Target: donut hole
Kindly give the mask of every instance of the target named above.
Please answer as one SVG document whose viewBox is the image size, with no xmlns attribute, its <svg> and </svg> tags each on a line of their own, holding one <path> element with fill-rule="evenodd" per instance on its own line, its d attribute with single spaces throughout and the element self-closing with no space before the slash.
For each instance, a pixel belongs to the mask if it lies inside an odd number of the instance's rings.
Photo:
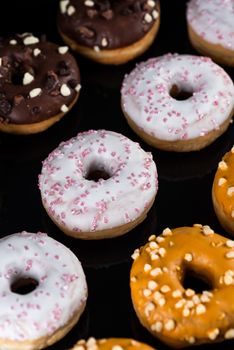
<svg viewBox="0 0 234 350">
<path fill-rule="evenodd" d="M 194 91 L 188 89 L 182 88 L 175 84 L 174 83 L 170 89 L 169 93 L 172 98 L 177 100 L 180 101 L 186 100 L 193 96 Z"/>
<path fill-rule="evenodd" d="M 91 166 L 90 166 L 85 176 L 85 179 L 91 181 L 97 182 L 102 179 L 104 180 L 108 180 L 111 176 L 111 174 L 105 169 L 101 167 L 95 166 L 97 165 L 93 165 Z"/>
<path fill-rule="evenodd" d="M 204 291 L 209 291 L 213 289 L 212 281 L 206 275 L 201 272 L 196 272 L 193 270 L 189 268 L 185 268 L 182 280 L 182 285 L 184 288 L 185 289 L 191 289 L 195 291 L 198 294 L 202 293 Z"/>
<path fill-rule="evenodd" d="M 29 277 L 21 277 L 13 281 L 13 282 L 10 287 L 11 291 L 16 294 L 25 295 L 30 293 L 36 289 L 39 284 L 39 283 L 36 279 Z"/>
</svg>

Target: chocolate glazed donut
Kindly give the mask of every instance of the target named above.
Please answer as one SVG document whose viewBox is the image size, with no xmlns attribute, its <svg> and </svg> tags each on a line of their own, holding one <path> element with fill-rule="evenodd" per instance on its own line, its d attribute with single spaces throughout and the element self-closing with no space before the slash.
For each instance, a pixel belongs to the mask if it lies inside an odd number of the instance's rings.
<svg viewBox="0 0 234 350">
<path fill-rule="evenodd" d="M 59 30 L 65 42 L 75 50 L 81 54 L 89 58 L 104 64 L 119 64 L 124 63 L 142 54 L 152 43 L 158 31 L 160 19 L 160 9 L 158 0 L 76 0 L 60 0 L 60 7 L 58 15 L 58 22 Z"/>
<path fill-rule="evenodd" d="M 75 60 L 69 52 L 67 47 L 61 47 L 47 41 L 43 38 L 40 40 L 31 34 L 26 33 L 21 35 L 17 35 L 13 38 L 0 41 L 0 131 L 18 134 L 28 134 L 40 132 L 46 129 L 60 119 L 74 104 L 78 98 L 80 87 L 80 76 L 79 69 Z"/>
</svg>

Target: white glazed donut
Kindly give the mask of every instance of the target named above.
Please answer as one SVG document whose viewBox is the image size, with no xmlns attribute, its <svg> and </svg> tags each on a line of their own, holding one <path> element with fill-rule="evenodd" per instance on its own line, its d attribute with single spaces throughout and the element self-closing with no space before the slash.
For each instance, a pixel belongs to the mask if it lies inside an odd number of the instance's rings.
<svg viewBox="0 0 234 350">
<path fill-rule="evenodd" d="M 199 51 L 210 56 L 218 62 L 234 66 L 234 5 L 233 0 L 189 0 L 187 11 L 187 20 L 190 39 L 195 48 Z"/>
<path fill-rule="evenodd" d="M 84 309 L 87 297 L 87 288 L 85 276 L 83 270 L 79 261 L 73 253 L 63 245 L 43 233 L 33 233 L 24 232 L 6 236 L 0 240 L 0 254 L 1 258 L 0 273 L 0 349 L 5 350 L 26 350 L 41 349 L 52 344 L 61 338 L 75 325 Z M 31 279 L 37 283 L 36 289 L 27 294 L 19 294 L 13 289 L 13 285 L 19 284 Z"/>
<path fill-rule="evenodd" d="M 81 134 L 62 144 L 50 154 L 43 164 L 42 171 L 39 177 L 39 184 L 43 204 L 48 214 L 58 227 L 66 234 L 83 239 L 97 239 L 108 238 L 121 235 L 129 231 L 143 220 L 153 203 L 158 187 L 156 166 L 150 153 L 146 153 L 140 146 L 121 134 L 110 131 L 100 130 L 96 131 L 92 130 Z M 101 176 L 95 181 L 89 178 L 89 173 L 104 172 L 108 179 L 104 180 L 105 176 Z"/>
<path fill-rule="evenodd" d="M 171 151 L 191 151 L 203 148 L 212 142 L 227 129 L 234 110 L 234 89 L 233 82 L 224 70 L 208 58 L 188 55 L 167 54 L 160 57 L 151 59 L 139 65 L 124 79 L 122 89 L 122 108 L 129 124 L 137 134 L 150 144 L 158 148 Z M 182 100 L 175 96 L 181 92 L 190 93 L 190 98 Z"/>
</svg>

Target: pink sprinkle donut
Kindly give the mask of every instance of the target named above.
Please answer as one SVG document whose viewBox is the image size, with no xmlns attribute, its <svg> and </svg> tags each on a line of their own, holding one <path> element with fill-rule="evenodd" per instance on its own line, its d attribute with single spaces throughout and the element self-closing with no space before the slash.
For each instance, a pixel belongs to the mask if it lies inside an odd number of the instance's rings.
<svg viewBox="0 0 234 350">
<path fill-rule="evenodd" d="M 187 18 L 189 37 L 194 47 L 200 52 L 211 57 L 218 62 L 232 66 L 234 66 L 234 4 L 233 0 L 189 0 L 187 11 Z"/>
<path fill-rule="evenodd" d="M 25 350 L 41 349 L 54 343 L 67 334 L 79 319 L 85 307 L 87 296 L 87 288 L 85 276 L 83 270 L 79 261 L 73 253 L 63 245 L 43 233 L 33 233 L 23 232 L 10 235 L 0 240 L 0 253 L 1 257 L 0 276 L 1 281 L 0 286 L 0 348 L 6 350 L 20 349 Z M 30 286 L 31 290 L 24 291 Z"/>
<path fill-rule="evenodd" d="M 168 54 L 160 57 L 151 59 L 139 65 L 124 79 L 122 89 L 122 109 L 129 124 L 136 133 L 148 143 L 160 149 L 171 151 L 192 151 L 201 149 L 210 144 L 226 130 L 232 117 L 234 109 L 234 86 L 232 81 L 225 71 L 209 58 L 188 55 Z"/>
<path fill-rule="evenodd" d="M 80 134 L 68 141 L 62 144 L 50 154 L 43 164 L 42 171 L 39 177 L 39 184 L 43 204 L 48 214 L 57 226 L 66 234 L 83 239 L 98 239 L 114 237 L 124 234 L 143 221 L 154 201 L 158 186 L 156 166 L 150 153 L 146 153 L 140 146 L 121 134 L 110 131 L 101 130 L 95 131 L 91 130 Z"/>
</svg>

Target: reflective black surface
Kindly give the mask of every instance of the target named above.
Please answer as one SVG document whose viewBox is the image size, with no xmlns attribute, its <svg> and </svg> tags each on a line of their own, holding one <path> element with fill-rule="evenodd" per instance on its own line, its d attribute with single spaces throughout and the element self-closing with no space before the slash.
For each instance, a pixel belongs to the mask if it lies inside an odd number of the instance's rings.
<svg viewBox="0 0 234 350">
<path fill-rule="evenodd" d="M 79 323 L 65 338 L 49 348 L 56 350 L 69 349 L 80 337 L 132 337 L 150 344 L 160 350 L 169 349 L 154 338 L 139 324 L 132 307 L 129 286 L 129 273 L 132 262 L 130 256 L 134 249 L 146 243 L 148 236 L 153 233 L 159 234 L 165 227 L 176 227 L 200 223 L 209 225 L 219 233 L 227 235 L 218 223 L 213 210 L 211 198 L 211 188 L 216 167 L 223 154 L 230 149 L 234 142 L 234 125 L 230 125 L 228 131 L 214 143 L 203 151 L 186 154 L 176 154 L 164 152 L 153 149 L 138 138 L 127 125 L 120 108 L 120 88 L 123 76 L 133 68 L 135 63 L 153 56 L 169 52 L 187 53 L 196 54 L 188 41 L 185 18 L 185 0 L 161 0 L 162 16 L 161 28 L 154 44 L 148 52 L 134 62 L 118 67 L 106 67 L 88 61 L 76 55 L 81 70 L 82 90 L 78 102 L 71 112 L 60 122 L 42 134 L 22 137 L 0 134 L 0 236 L 24 230 L 34 232 L 43 231 L 65 244 L 81 259 L 86 275 L 89 288 L 89 295 L 87 308 Z M 58 230 L 48 217 L 43 209 L 37 184 L 42 161 L 60 142 L 70 138 L 79 132 L 90 129 L 104 128 L 117 131 L 139 142 L 144 149 L 152 152 L 158 168 L 159 178 L 159 190 L 156 201 L 145 222 L 123 237 L 101 242 L 83 242 L 66 236 Z M 49 40 L 63 44 L 56 29 L 56 14 L 58 1 L 52 0 L 19 1 L 9 0 L 1 3 L 0 20 L 0 36 L 29 31 L 39 35 L 46 34 Z M 234 342 L 230 341 L 222 344 L 200 346 L 205 349 L 233 349 Z M 226 67 L 226 71 L 234 78 L 234 70 Z"/>
</svg>

